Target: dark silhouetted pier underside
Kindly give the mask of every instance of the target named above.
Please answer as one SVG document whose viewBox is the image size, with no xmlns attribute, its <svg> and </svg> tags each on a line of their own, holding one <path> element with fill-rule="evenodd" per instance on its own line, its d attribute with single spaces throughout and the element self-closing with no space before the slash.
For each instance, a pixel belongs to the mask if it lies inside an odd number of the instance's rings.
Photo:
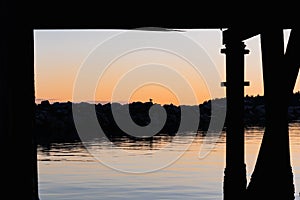
<svg viewBox="0 0 300 200">
<path fill-rule="evenodd" d="M 300 46 L 300 34 L 298 29 L 292 29 L 288 43 L 286 53 L 284 53 L 284 37 L 282 28 L 260 29 L 241 29 L 236 28 L 223 31 L 223 39 L 226 49 L 221 51 L 226 54 L 226 80 L 227 112 L 228 127 L 226 133 L 226 166 L 224 180 L 224 199 L 275 199 L 279 196 L 288 199 L 294 199 L 294 193 L 293 176 L 290 159 L 288 120 L 287 115 L 289 98 L 292 94 L 298 73 L 299 67 L 299 54 L 297 50 Z M 265 131 L 255 168 L 248 187 L 246 181 L 246 173 L 244 161 L 244 137 L 243 114 L 244 74 L 243 55 L 245 52 L 242 41 L 252 37 L 260 33 L 262 58 L 266 117 Z"/>
<path fill-rule="evenodd" d="M 34 29 L 131 29 L 145 27 L 159 27 L 179 29 L 224 28 L 232 27 L 223 32 L 224 53 L 226 57 L 226 90 L 228 101 L 228 119 L 226 163 L 224 186 L 224 199 L 231 199 L 252 197 L 248 199 L 264 199 L 261 197 L 269 197 L 265 199 L 276 199 L 280 194 L 291 200 L 294 193 L 292 170 L 290 164 L 287 119 L 287 103 L 296 81 L 299 64 L 297 49 L 299 49 L 299 31 L 293 28 L 286 52 L 284 55 L 282 29 L 262 29 L 242 28 L 235 24 L 222 20 L 224 13 L 214 13 L 215 17 L 213 22 L 207 22 L 206 14 L 191 13 L 191 16 L 182 15 L 177 12 L 167 13 L 149 9 L 135 7 L 136 12 L 128 10 L 117 13 L 112 7 L 72 2 L 62 1 L 58 3 L 48 2 L 29 2 L 25 1 L 18 3 L 12 1 L 4 0 L 1 4 L 1 29 L 0 80 L 1 94 L 0 101 L 1 109 L 0 116 L 1 152 L 10 152 L 4 154 L 2 167 L 5 177 L 2 186 L 2 195 L 15 198 L 10 189 L 22 190 L 22 199 L 38 199 L 38 189 L 36 147 L 33 130 L 34 124 L 34 105 L 35 101 L 34 90 Z M 254 172 L 247 188 L 244 158 L 243 114 L 244 76 L 244 54 L 248 53 L 242 41 L 259 34 L 261 34 L 264 84 L 264 91 L 266 99 L 266 111 L 267 117 L 266 130 Z M 10 153 L 13 148 L 18 148 L 22 153 L 21 157 L 27 162 L 22 162 Z M 159 20 L 154 20 L 152 16 L 154 13 Z M 279 100 L 277 96 L 281 96 L 283 100 Z"/>
</svg>

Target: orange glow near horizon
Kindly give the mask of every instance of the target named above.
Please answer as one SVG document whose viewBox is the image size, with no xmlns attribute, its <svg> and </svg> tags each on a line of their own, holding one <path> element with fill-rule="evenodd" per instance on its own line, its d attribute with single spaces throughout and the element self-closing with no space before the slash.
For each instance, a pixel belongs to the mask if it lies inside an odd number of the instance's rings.
<svg viewBox="0 0 300 200">
<path fill-rule="evenodd" d="M 130 103 L 139 101 L 143 102 L 147 102 L 151 100 L 149 99 L 152 99 L 153 103 L 165 104 L 169 104 L 180 105 L 178 99 L 174 93 L 168 89 L 160 85 L 154 84 L 150 85 L 146 85 L 139 88 L 132 94 L 129 100 Z"/>
<path fill-rule="evenodd" d="M 99 78 L 95 96 L 95 100 L 103 100 L 115 102 L 122 102 L 124 103 L 136 101 L 147 102 L 151 98 L 158 104 L 192 105 L 199 104 L 206 100 L 211 99 L 205 80 L 202 76 L 196 69 L 183 59 L 167 52 L 148 50 L 140 50 L 140 51 L 132 53 L 120 58 L 107 67 L 104 72 Z"/>
</svg>

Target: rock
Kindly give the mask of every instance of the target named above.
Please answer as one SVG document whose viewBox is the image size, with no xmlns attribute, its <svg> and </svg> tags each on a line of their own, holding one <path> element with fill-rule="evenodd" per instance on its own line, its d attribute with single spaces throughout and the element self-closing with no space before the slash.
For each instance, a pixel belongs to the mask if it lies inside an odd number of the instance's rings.
<svg viewBox="0 0 300 200">
<path fill-rule="evenodd" d="M 46 107 L 50 106 L 50 102 L 47 100 L 43 100 L 45 101 L 41 101 L 41 106 Z"/>
</svg>

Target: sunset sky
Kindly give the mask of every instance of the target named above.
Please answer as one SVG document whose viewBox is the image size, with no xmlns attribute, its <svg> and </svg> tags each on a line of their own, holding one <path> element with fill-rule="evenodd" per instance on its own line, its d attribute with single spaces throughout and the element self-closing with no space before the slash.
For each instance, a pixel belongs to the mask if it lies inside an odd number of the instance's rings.
<svg viewBox="0 0 300 200">
<path fill-rule="evenodd" d="M 155 103 L 166 104 L 199 104 L 208 99 L 225 97 L 225 88 L 220 87 L 220 82 L 225 80 L 225 56 L 219 52 L 223 47 L 222 42 L 222 31 L 218 29 L 202 29 L 198 30 L 188 30 L 159 32 L 153 31 L 95 30 L 35 30 L 35 76 L 36 102 L 47 99 L 53 102 L 77 101 L 99 102 L 104 103 L 114 101 L 120 102 L 147 101 L 151 98 Z M 257 36 L 244 41 L 251 53 L 245 56 L 245 80 L 250 82 L 250 86 L 245 88 L 245 95 L 263 95 L 260 43 L 260 38 Z M 285 30 L 285 45 L 288 39 L 290 30 Z M 300 87 L 298 80 L 294 91 L 298 91 Z"/>
</svg>

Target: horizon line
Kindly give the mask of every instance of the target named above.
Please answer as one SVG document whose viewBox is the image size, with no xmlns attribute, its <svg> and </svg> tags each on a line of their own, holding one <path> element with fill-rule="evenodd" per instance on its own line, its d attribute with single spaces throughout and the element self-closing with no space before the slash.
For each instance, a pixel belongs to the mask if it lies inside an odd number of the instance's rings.
<svg viewBox="0 0 300 200">
<path fill-rule="evenodd" d="M 67 102 L 74 103 L 82 103 L 95 104 L 95 105 L 99 104 L 104 105 L 110 103 L 110 104 L 115 103 L 117 103 L 123 105 L 135 103 L 141 102 L 139 103 L 147 103 L 152 102 L 153 104 L 166 105 L 188 106 L 193 106 L 203 104 L 210 101 L 215 100 L 225 99 L 227 97 L 225 96 L 223 97 L 219 97 L 211 99 L 205 100 L 201 103 L 197 104 L 184 104 L 178 105 L 171 102 L 168 104 L 162 104 L 149 99 L 149 101 L 132 101 L 134 102 L 119 101 L 113 102 L 109 101 L 97 100 L 98 101 L 92 100 L 88 100 L 76 102 L 73 102 L 69 100 L 60 100 L 57 98 L 48 98 L 50 99 L 43 98 L 36 98 L 35 100 L 35 104 L 39 105 L 43 101 L 49 101 L 50 104 L 59 103 L 69 103 Z M 264 97 L 264 95 L 256 94 L 258 95 L 251 95 L 247 94 L 243 96 L 245 97 Z M 300 92 L 300 90 L 297 91 L 292 93 L 295 94 L 299 94 Z"/>
</svg>

